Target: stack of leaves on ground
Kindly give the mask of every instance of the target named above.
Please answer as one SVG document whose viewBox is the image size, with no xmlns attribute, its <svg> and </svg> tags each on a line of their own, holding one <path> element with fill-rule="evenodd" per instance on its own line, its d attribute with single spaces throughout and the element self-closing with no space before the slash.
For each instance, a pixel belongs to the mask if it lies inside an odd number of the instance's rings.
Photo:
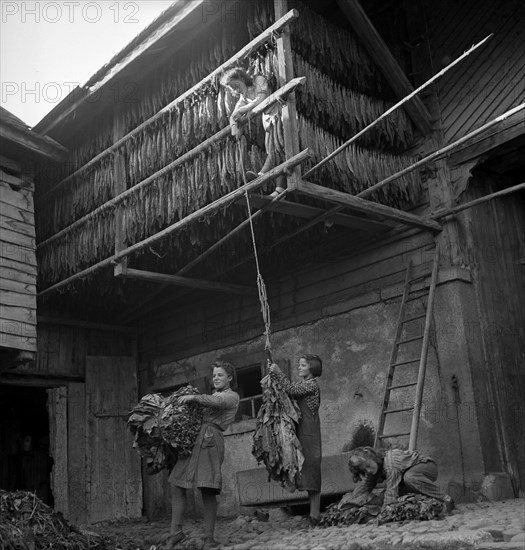
<svg viewBox="0 0 525 550">
<path fill-rule="evenodd" d="M 386 505 L 382 510 L 378 518 L 379 523 L 384 523 L 397 521 L 414 520 L 430 520 L 438 518 L 442 514 L 443 508 L 443 503 L 436 499 L 418 494 L 408 494 L 398 498 L 396 502 Z"/>
<path fill-rule="evenodd" d="M 62 515 L 45 504 L 33 493 L 22 491 L 11 492 L 0 490 L 0 549 L 5 550 L 113 550 L 117 547 L 110 537 L 105 537 L 83 530 L 72 525 L 64 519 Z"/>
<path fill-rule="evenodd" d="M 336 526 L 341 526 L 355 524 L 363 524 L 376 519 L 381 510 L 383 502 L 384 490 L 379 491 L 374 491 L 368 494 L 361 495 L 355 498 L 353 496 L 353 492 L 346 493 L 340 500 L 328 506 L 321 516 L 319 526 L 323 527 Z"/>
<path fill-rule="evenodd" d="M 296 488 L 297 480 L 304 461 L 301 445 L 296 435 L 296 426 L 300 417 L 300 411 L 296 402 L 286 394 L 277 380 L 267 375 L 260 381 L 263 389 L 263 402 L 257 417 L 253 441 L 252 453 L 259 463 L 263 462 L 269 474 L 269 478 L 280 482 L 282 486 L 293 492 Z"/>
<path fill-rule="evenodd" d="M 155 474 L 166 468 L 169 472 L 176 462 L 179 454 L 184 457 L 190 454 L 202 424 L 203 408 L 196 403 L 182 404 L 178 403 L 178 397 L 185 395 L 192 395 L 199 394 L 198 390 L 189 384 L 166 397 L 159 394 L 148 394 L 144 396 L 131 412 L 128 419 L 128 424 L 135 437 L 133 446 L 141 456 L 145 458 L 147 470 L 150 474 Z"/>
</svg>

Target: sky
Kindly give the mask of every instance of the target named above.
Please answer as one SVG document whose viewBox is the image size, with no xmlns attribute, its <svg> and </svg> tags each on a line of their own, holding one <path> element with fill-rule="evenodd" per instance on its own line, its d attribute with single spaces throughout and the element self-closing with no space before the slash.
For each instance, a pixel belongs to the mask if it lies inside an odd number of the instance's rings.
<svg viewBox="0 0 525 550">
<path fill-rule="evenodd" d="M 48 1 L 0 0 L 0 65 L 1 105 L 32 127 L 36 124 L 78 85 L 82 85 L 163 11 L 169 7 L 173 0 L 104 0 Z"/>
</svg>

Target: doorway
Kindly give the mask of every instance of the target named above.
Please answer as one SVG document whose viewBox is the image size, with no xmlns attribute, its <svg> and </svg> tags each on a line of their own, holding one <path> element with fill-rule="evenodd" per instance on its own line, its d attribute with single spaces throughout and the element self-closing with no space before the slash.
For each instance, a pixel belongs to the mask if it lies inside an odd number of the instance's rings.
<svg viewBox="0 0 525 550">
<path fill-rule="evenodd" d="M 40 499 L 48 505 L 53 506 L 53 497 L 51 489 L 50 477 L 52 466 L 52 460 L 49 454 L 50 446 L 49 419 L 46 388 L 4 385 L 0 384 L 0 488 L 11 491 L 20 490 L 34 491 Z"/>
</svg>

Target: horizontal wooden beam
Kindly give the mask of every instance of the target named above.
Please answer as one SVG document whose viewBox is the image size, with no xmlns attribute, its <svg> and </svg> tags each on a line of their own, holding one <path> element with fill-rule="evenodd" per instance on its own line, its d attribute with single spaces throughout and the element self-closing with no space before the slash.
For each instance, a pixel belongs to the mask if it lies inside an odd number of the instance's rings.
<svg viewBox="0 0 525 550">
<path fill-rule="evenodd" d="M 352 229 L 367 231 L 382 231 L 390 229 L 392 226 L 390 222 L 381 222 L 339 213 L 339 211 L 326 211 L 321 208 L 289 201 L 283 200 L 276 203 L 270 204 L 271 199 L 262 195 L 252 194 L 249 198 L 250 206 L 258 209 L 266 207 L 271 211 L 281 214 L 305 219 L 310 221 L 322 216 L 319 221 L 330 218 L 335 225 Z M 246 200 L 244 196 L 239 200 L 239 204 L 246 205 Z"/>
<path fill-rule="evenodd" d="M 136 328 L 129 326 L 105 324 L 80 320 L 42 315 L 37 315 L 37 323 L 45 325 L 68 326 L 91 330 L 114 332 L 131 335 L 135 335 L 137 332 Z"/>
<path fill-rule="evenodd" d="M 237 294 L 251 294 L 255 295 L 257 291 L 256 287 L 251 287 L 226 283 L 189 278 L 176 275 L 165 274 L 129 268 L 125 268 L 117 277 L 121 278 L 138 279 L 150 282 L 157 283 L 167 284 L 205 290 L 209 290 Z"/>
<path fill-rule="evenodd" d="M 135 195 L 144 188 L 150 185 L 163 175 L 168 173 L 199 154 L 208 148 L 214 143 L 225 138 L 230 135 L 232 126 L 228 125 L 189 151 L 185 153 L 164 167 L 137 184 L 109 200 L 88 214 L 84 216 L 37 245 L 37 249 L 39 250 L 81 226 L 108 209 L 115 207 L 129 197 Z M 298 86 L 303 85 L 306 79 L 305 77 L 299 77 L 292 80 L 276 91 L 258 105 L 251 111 L 239 119 L 238 124 L 244 124 L 254 117 L 261 113 L 271 105 L 283 98 Z"/>
<path fill-rule="evenodd" d="M 67 149 L 47 136 L 42 136 L 30 131 L 26 131 L 4 124 L 0 124 L 0 139 L 12 142 L 27 150 L 38 155 L 54 160 L 58 162 L 63 161 L 67 154 Z"/>
<path fill-rule="evenodd" d="M 397 97 L 403 97 L 409 94 L 414 89 L 398 63 L 366 14 L 358 0 L 337 0 L 338 5 L 374 61 L 380 69 Z M 416 97 L 411 102 L 406 104 L 405 109 L 414 123 L 423 135 L 429 134 L 431 128 L 430 115 L 420 98 Z"/>
<path fill-rule="evenodd" d="M 297 191 L 304 194 L 320 199 L 344 205 L 349 208 L 367 215 L 389 219 L 403 224 L 437 232 L 441 231 L 441 225 L 435 221 L 384 205 L 356 197 L 343 192 L 302 180 L 298 186 Z"/>
<path fill-rule="evenodd" d="M 69 181 L 108 155 L 116 151 L 131 138 L 150 126 L 166 113 L 180 105 L 190 97 L 201 90 L 205 86 L 212 82 L 227 69 L 232 67 L 238 64 L 261 46 L 274 38 L 275 34 L 285 28 L 295 19 L 299 16 L 298 10 L 293 9 L 265 30 L 233 56 L 188 90 L 172 101 L 147 120 L 142 123 L 102 152 L 98 154 L 76 171 L 65 178 L 54 187 L 39 197 L 38 203 L 45 200 L 49 196 L 57 192 Z"/>
</svg>

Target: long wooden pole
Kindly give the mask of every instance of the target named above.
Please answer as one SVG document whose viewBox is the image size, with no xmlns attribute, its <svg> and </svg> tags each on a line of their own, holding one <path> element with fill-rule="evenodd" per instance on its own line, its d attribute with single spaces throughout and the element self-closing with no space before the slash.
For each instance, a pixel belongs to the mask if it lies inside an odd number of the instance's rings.
<svg viewBox="0 0 525 550">
<path fill-rule="evenodd" d="M 186 162 L 208 148 L 214 143 L 228 136 L 231 131 L 230 124 L 172 162 L 129 189 L 124 191 L 106 202 L 91 212 L 50 237 L 37 245 L 37 250 L 39 250 L 71 232 L 108 209 L 114 207 L 129 197 L 135 194 L 156 180 L 163 175 L 170 172 L 178 166 Z M 240 119 L 239 123 L 245 123 L 263 111 L 299 86 L 304 84 L 306 77 L 301 77 L 292 80 L 275 92 Z"/>
<path fill-rule="evenodd" d="M 149 126 L 166 113 L 179 105 L 198 91 L 204 86 L 211 82 L 225 70 L 237 64 L 252 53 L 256 49 L 272 39 L 280 31 L 287 26 L 300 15 L 296 9 L 292 9 L 245 46 L 240 51 L 218 67 L 195 85 L 164 107 L 154 115 L 142 123 L 109 147 L 97 155 L 80 168 L 65 178 L 54 187 L 39 197 L 37 202 L 40 203 L 47 199 L 47 197 L 57 192 L 68 182 L 109 154 L 115 151 L 131 138 Z"/>
<path fill-rule="evenodd" d="M 381 121 L 390 114 L 409 101 L 416 95 L 436 80 L 482 45 L 486 43 L 494 34 L 491 34 L 465 52 L 459 57 L 404 98 L 393 106 L 339 147 L 317 164 L 305 173 L 303 177 L 306 178 L 341 152 L 353 143 L 366 132 L 377 125 Z"/>
<path fill-rule="evenodd" d="M 493 120 L 444 147 L 427 156 L 404 169 L 390 176 L 361 192 L 358 196 L 365 197 L 369 195 L 388 184 L 425 164 L 445 156 L 451 151 L 479 134 L 489 129 L 493 126 L 503 121 L 503 120 L 525 108 L 525 102 L 504 113 Z"/>
<path fill-rule="evenodd" d="M 159 232 L 127 248 L 122 250 L 113 256 L 105 259 L 92 266 L 65 279 L 39 292 L 37 296 L 41 297 L 68 284 L 115 263 L 119 260 L 128 256 L 131 254 L 149 246 L 153 243 L 199 219 L 236 200 L 246 191 L 250 191 L 259 187 L 278 176 L 286 173 L 295 166 L 305 161 L 311 157 L 311 153 L 309 149 L 305 149 L 298 154 L 275 167 L 270 171 L 250 182 L 232 191 L 226 195 L 205 206 Z"/>
<path fill-rule="evenodd" d="M 516 191 L 525 190 L 525 182 L 513 186 L 502 190 L 501 190 L 457 206 L 443 210 L 439 210 L 429 216 L 435 219 L 441 219 L 441 218 L 476 206 L 502 196 L 516 192 Z"/>
</svg>

